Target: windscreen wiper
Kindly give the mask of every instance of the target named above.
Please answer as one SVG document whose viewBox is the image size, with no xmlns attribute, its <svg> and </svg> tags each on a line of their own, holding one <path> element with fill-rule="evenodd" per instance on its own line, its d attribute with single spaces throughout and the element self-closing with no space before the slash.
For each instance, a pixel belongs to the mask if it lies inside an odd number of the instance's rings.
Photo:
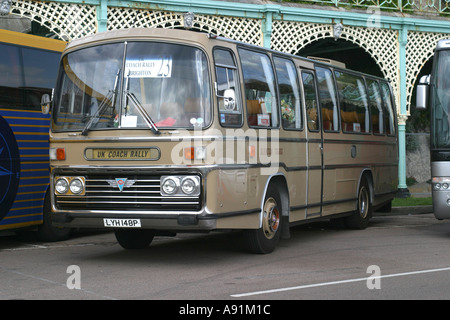
<svg viewBox="0 0 450 320">
<path fill-rule="evenodd" d="M 126 97 L 130 100 L 131 100 L 143 117 L 145 121 L 151 130 L 154 134 L 160 134 L 160 132 L 155 123 L 146 111 L 142 105 L 133 93 L 129 91 L 129 87 L 130 83 L 129 81 L 130 77 L 130 71 L 126 76 L 125 88 L 124 93 Z"/>
<path fill-rule="evenodd" d="M 111 102 L 111 106 L 113 109 L 116 101 L 117 90 L 118 86 L 118 81 L 121 69 L 118 69 L 116 76 L 114 85 L 113 90 L 109 90 L 107 95 L 104 98 L 101 103 L 96 112 L 89 120 L 83 129 L 81 133 L 82 135 L 86 136 L 90 128 L 96 119 L 101 115 L 108 104 L 107 101 Z"/>
<path fill-rule="evenodd" d="M 143 117 L 149 127 L 154 134 L 160 134 L 160 132 L 155 123 L 146 111 L 134 94 L 130 92 L 127 90 L 126 92 L 125 90 L 126 97 L 130 99 L 136 107 Z"/>
</svg>

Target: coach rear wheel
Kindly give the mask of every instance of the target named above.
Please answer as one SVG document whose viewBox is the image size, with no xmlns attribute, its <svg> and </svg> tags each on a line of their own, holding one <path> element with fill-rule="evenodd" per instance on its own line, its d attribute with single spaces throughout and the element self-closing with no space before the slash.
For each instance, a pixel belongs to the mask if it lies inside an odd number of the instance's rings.
<svg viewBox="0 0 450 320">
<path fill-rule="evenodd" d="M 152 230 L 143 229 L 138 230 L 134 229 L 135 230 L 115 229 L 115 235 L 118 242 L 124 249 L 144 249 L 148 247 L 152 241 L 154 236 L 154 231 Z"/>
<path fill-rule="evenodd" d="M 355 212 L 351 216 L 347 217 L 346 222 L 347 227 L 351 229 L 364 229 L 368 226 L 369 220 L 372 215 L 372 205 L 370 201 L 370 190 L 369 185 L 365 179 L 363 179 L 360 184 L 358 195 L 358 199 L 357 208 Z"/>
<path fill-rule="evenodd" d="M 272 252 L 275 248 L 279 240 L 281 232 L 281 221 L 282 223 L 281 214 L 281 203 L 278 191 L 273 186 L 268 188 L 263 208 L 262 227 L 258 229 L 246 230 L 244 234 L 247 247 L 250 252 L 264 254 Z"/>
</svg>

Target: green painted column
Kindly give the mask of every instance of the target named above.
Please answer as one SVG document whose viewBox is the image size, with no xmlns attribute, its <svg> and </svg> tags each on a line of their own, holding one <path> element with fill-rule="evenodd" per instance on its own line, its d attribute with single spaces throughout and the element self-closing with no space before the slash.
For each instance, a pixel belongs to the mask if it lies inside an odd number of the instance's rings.
<svg viewBox="0 0 450 320">
<path fill-rule="evenodd" d="M 100 0 L 100 5 L 97 6 L 97 32 L 103 32 L 107 30 L 107 14 L 108 0 Z"/>
<path fill-rule="evenodd" d="M 273 16 L 272 12 L 269 11 L 265 11 L 265 16 L 262 21 L 263 37 L 263 46 L 270 49 L 271 47 L 272 26 Z"/>
<path fill-rule="evenodd" d="M 406 184 L 406 136 L 405 132 L 407 116 L 407 95 L 406 72 L 406 48 L 408 32 L 407 26 L 403 25 L 399 32 L 399 72 L 400 70 L 399 79 L 399 83 L 400 101 L 398 119 L 398 145 L 399 151 L 398 174 L 399 181 L 397 197 L 409 197 L 410 194 Z"/>
</svg>

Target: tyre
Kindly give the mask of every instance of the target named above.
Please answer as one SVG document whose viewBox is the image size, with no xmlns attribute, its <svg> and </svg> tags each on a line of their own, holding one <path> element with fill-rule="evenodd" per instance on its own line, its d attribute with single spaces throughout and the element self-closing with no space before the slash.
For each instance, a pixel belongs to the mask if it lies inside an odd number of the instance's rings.
<svg viewBox="0 0 450 320">
<path fill-rule="evenodd" d="M 371 197 L 370 196 L 370 189 L 367 181 L 364 177 L 361 181 L 358 192 L 357 208 L 355 212 L 350 216 L 346 218 L 346 226 L 351 229 L 357 229 L 361 230 L 366 228 L 372 215 L 372 205 L 370 201 Z"/>
<path fill-rule="evenodd" d="M 154 231 L 145 229 L 143 230 L 139 230 L 133 229 L 135 230 L 115 229 L 115 236 L 119 244 L 125 249 L 144 249 L 148 247 L 152 241 L 154 236 Z"/>
<path fill-rule="evenodd" d="M 392 210 L 392 200 L 391 200 L 388 202 L 377 210 L 377 211 L 382 212 L 391 212 Z"/>
<path fill-rule="evenodd" d="M 57 227 L 53 225 L 51 215 L 50 193 L 48 191 L 45 196 L 44 202 L 43 213 L 43 224 L 38 226 L 37 235 L 39 241 L 50 242 L 60 241 L 67 240 L 70 236 L 71 232 L 70 228 L 61 227 Z"/>
<path fill-rule="evenodd" d="M 264 201 L 262 223 L 262 227 L 258 229 L 244 230 L 244 239 L 248 250 L 253 253 L 264 254 L 271 253 L 277 245 L 281 235 L 282 211 L 281 202 L 278 190 L 274 186 L 270 185 L 267 191 L 266 196 Z"/>
</svg>

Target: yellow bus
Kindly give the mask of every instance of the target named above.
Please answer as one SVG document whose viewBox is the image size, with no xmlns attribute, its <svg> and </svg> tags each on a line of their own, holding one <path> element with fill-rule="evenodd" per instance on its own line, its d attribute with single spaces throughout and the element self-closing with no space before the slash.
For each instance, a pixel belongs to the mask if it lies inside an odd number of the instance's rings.
<svg viewBox="0 0 450 320">
<path fill-rule="evenodd" d="M 280 238 L 289 238 L 289 226 L 324 219 L 338 219 L 350 228 L 365 229 L 374 209 L 382 206 L 389 207 L 397 189 L 397 164 L 398 160 L 395 110 L 389 82 L 333 65 L 234 41 L 209 34 L 180 30 L 158 29 L 125 29 L 98 34 L 71 42 L 63 54 L 53 102 L 50 142 L 53 219 L 65 226 L 112 228 L 121 247 L 143 248 L 148 246 L 155 235 L 191 232 L 238 229 L 243 231 L 245 242 L 251 252 L 268 253 L 274 250 Z"/>
<path fill-rule="evenodd" d="M 33 226 L 37 226 L 39 235 L 41 240 L 57 240 L 67 237 L 69 231 L 61 228 L 53 228 L 49 214 L 50 210 L 49 179 L 49 140 L 48 135 L 50 123 L 50 116 L 42 114 L 40 104 L 41 95 L 51 93 L 56 81 L 60 56 L 66 45 L 63 41 L 4 30 L 0 30 L 0 187 L 0 230 L 10 230 Z"/>
</svg>

